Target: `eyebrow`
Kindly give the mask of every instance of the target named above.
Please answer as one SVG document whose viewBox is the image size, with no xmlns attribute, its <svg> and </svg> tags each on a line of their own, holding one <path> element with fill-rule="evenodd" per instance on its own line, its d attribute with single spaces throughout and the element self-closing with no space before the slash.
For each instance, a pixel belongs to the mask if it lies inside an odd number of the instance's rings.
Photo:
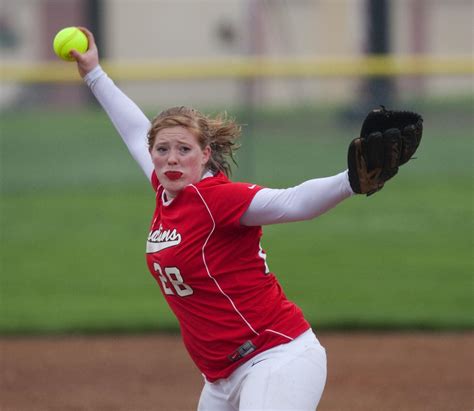
<svg viewBox="0 0 474 411">
<path fill-rule="evenodd" d="M 187 141 L 181 140 L 177 140 L 176 143 L 179 144 L 188 145 L 190 145 L 193 144 Z M 170 141 L 161 141 L 157 139 L 155 142 L 155 144 L 170 144 Z"/>
</svg>

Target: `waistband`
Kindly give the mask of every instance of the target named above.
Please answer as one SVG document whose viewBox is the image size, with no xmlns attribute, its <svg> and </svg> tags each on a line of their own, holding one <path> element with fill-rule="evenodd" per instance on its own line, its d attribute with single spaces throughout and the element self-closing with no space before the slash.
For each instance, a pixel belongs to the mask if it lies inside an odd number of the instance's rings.
<svg viewBox="0 0 474 411">
<path fill-rule="evenodd" d="M 257 343 L 248 340 L 235 350 L 235 351 L 228 355 L 228 359 L 232 362 L 237 361 L 245 357 L 255 351 L 258 347 Z M 307 343 L 313 343 L 315 342 L 319 344 L 319 341 L 311 328 L 310 328 L 292 340 L 287 342 L 288 343 L 278 345 L 267 350 L 262 352 L 267 352 L 276 349 L 282 345 L 290 344 Z"/>
</svg>

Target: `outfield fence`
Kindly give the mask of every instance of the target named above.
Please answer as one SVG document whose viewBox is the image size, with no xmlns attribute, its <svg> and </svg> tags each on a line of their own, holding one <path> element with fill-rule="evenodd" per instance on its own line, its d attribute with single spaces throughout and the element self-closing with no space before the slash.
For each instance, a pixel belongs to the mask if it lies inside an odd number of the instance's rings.
<svg viewBox="0 0 474 411">
<path fill-rule="evenodd" d="M 296 77 L 375 76 L 436 75 L 474 75 L 474 59 L 472 55 L 456 56 L 433 56 L 429 55 L 415 56 L 380 56 L 374 55 L 366 57 L 335 57 L 329 58 L 308 56 L 279 58 L 247 57 L 243 56 L 228 58 L 184 59 L 169 60 L 127 61 L 103 60 L 102 65 L 114 79 L 126 81 L 155 81 L 193 79 L 277 77 Z M 42 83 L 75 82 L 81 81 L 76 72 L 63 62 L 43 62 L 31 64 L 22 64 L 6 61 L 1 64 L 1 82 Z"/>
</svg>

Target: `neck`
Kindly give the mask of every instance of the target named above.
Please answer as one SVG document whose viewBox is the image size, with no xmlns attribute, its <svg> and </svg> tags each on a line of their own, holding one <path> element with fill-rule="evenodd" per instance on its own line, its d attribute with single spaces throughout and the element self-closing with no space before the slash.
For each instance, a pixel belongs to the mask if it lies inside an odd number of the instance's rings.
<svg viewBox="0 0 474 411">
<path fill-rule="evenodd" d="M 163 191 L 165 197 L 164 200 L 168 202 L 174 199 L 179 193 L 179 191 L 177 192 L 171 192 L 166 189 Z M 200 181 L 201 181 L 206 178 L 214 176 L 213 175 L 213 174 L 209 169 L 205 169 L 202 174 L 201 177 Z"/>
</svg>

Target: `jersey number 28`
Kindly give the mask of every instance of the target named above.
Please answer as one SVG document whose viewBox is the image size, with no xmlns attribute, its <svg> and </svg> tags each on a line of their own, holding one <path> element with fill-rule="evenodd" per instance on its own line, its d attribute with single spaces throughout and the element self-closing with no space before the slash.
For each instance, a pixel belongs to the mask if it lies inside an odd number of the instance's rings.
<svg viewBox="0 0 474 411">
<path fill-rule="evenodd" d="M 164 271 L 159 264 L 155 262 L 154 265 L 154 269 L 158 276 L 162 284 L 163 290 L 165 294 L 170 295 L 174 295 L 176 294 L 181 297 L 185 297 L 193 294 L 193 289 L 189 285 L 185 284 L 180 272 L 180 270 L 176 267 L 165 267 Z M 170 284 L 172 288 L 167 285 Z"/>
</svg>

